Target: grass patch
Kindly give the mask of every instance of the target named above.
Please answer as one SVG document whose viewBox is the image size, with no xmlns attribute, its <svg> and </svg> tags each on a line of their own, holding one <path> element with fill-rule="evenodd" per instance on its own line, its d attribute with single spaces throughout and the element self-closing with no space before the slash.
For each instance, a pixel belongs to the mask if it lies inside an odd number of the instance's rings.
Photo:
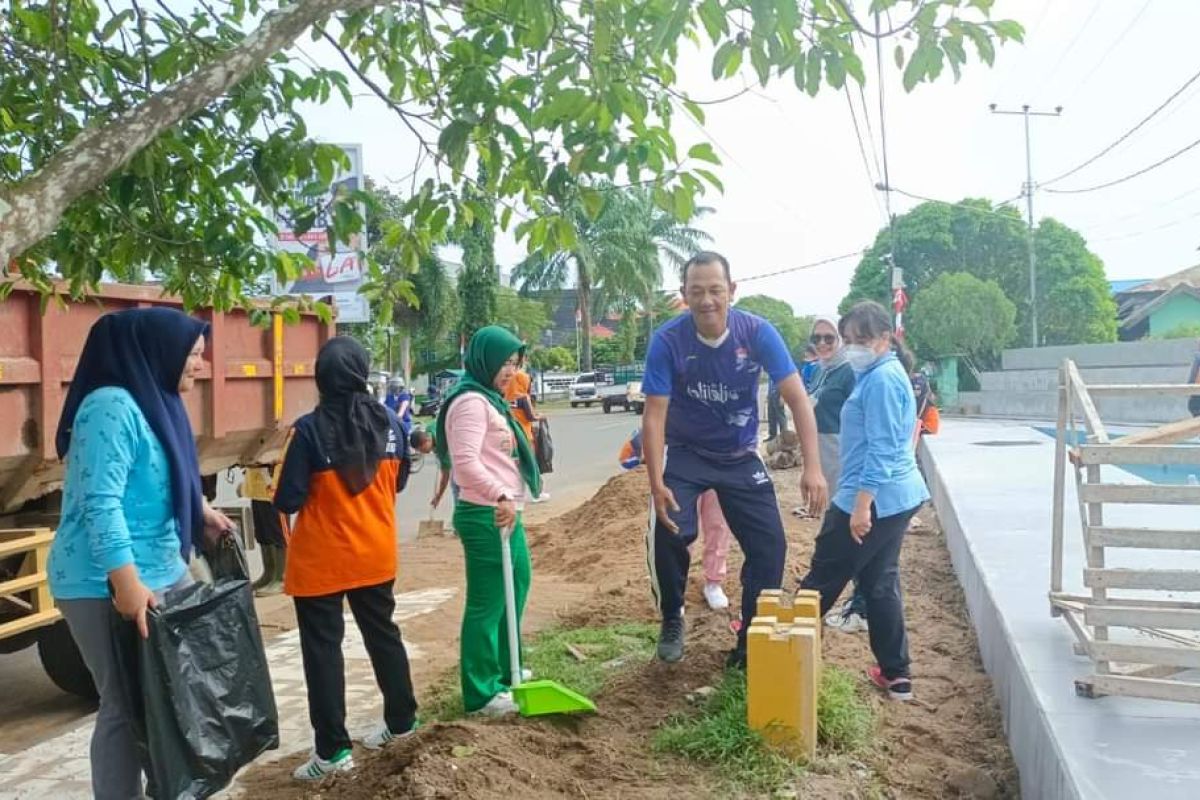
<svg viewBox="0 0 1200 800">
<path fill-rule="evenodd" d="M 660 752 L 672 753 L 710 766 L 732 788 L 760 796 L 770 793 L 804 773 L 801 765 L 769 747 L 758 732 L 748 727 L 746 717 L 746 688 L 745 673 L 735 670 L 728 670 L 699 714 L 677 718 L 669 722 L 655 735 L 653 745 Z"/>
<path fill-rule="evenodd" d="M 658 626 L 640 623 L 623 623 L 617 625 L 593 628 L 552 628 L 537 634 L 525 648 L 523 666 L 533 671 L 535 678 L 553 680 L 584 695 L 592 695 L 600 691 L 609 678 L 632 665 L 650 660 L 656 646 Z M 422 705 L 421 716 L 429 721 L 448 721 L 465 716 L 461 693 L 459 671 L 451 670 L 429 690 Z"/>
<path fill-rule="evenodd" d="M 850 753 L 860 751 L 867 746 L 874 731 L 876 720 L 874 710 L 861 695 L 858 681 L 852 673 L 840 667 L 827 665 L 823 668 L 818 707 L 818 745 L 830 750 Z"/>
<path fill-rule="evenodd" d="M 744 672 L 731 670 L 725 673 L 713 694 L 699 713 L 675 718 L 662 728 L 654 737 L 654 747 L 661 752 L 672 753 L 710 766 L 735 792 L 763 796 L 785 787 L 803 774 L 805 766 L 769 746 L 758 732 L 749 728 L 746 717 L 746 685 Z M 862 697 L 852 673 L 834 666 L 823 668 L 818 715 L 818 743 L 823 750 L 853 752 L 866 747 L 875 725 L 874 711 Z"/>
</svg>

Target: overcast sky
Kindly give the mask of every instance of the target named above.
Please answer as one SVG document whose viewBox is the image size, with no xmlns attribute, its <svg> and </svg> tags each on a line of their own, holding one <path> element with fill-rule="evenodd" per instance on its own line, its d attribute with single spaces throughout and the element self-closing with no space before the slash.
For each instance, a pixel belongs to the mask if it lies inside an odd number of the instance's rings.
<svg viewBox="0 0 1200 800">
<path fill-rule="evenodd" d="M 1193 0 L 998 0 L 993 15 L 1020 20 L 1027 28 L 1027 43 L 1001 48 L 993 70 L 972 60 L 958 84 L 950 73 L 905 95 L 887 43 L 884 56 L 888 164 L 893 187 L 948 202 L 979 195 L 998 201 L 1016 197 L 1026 176 L 1022 118 L 990 114 L 989 102 L 1012 111 L 1027 103 L 1041 111 L 1063 106 L 1062 117 L 1033 120 L 1034 181 L 1049 179 L 1076 166 L 1120 137 L 1200 70 L 1194 32 L 1200 29 L 1200 3 Z M 863 54 L 869 69 L 864 95 L 875 141 L 870 140 L 857 86 L 851 93 L 867 151 L 870 179 L 856 139 L 846 95 L 824 87 L 816 100 L 798 92 L 789 78 L 722 105 L 708 107 L 704 132 L 681 113 L 674 128 L 682 144 L 711 139 L 725 163 L 718 171 L 727 188 L 723 196 L 712 191 L 703 202 L 716 210 L 701 223 L 732 264 L 741 295 L 764 292 L 790 302 L 798 313 L 831 312 L 845 293 L 857 258 L 759 281 L 746 279 L 869 247 L 883 220 L 883 197 L 872 188 L 882 148 L 873 52 Z M 1108 189 L 1078 195 L 1035 194 L 1035 217 L 1052 216 L 1080 230 L 1104 263 L 1109 278 L 1155 278 L 1200 263 L 1200 150 L 1200 146 L 1153 172 Z M 386 184 L 411 172 L 414 150 L 408 131 L 376 99 L 361 96 L 351 110 L 336 102 L 306 114 L 313 135 L 331 142 L 362 142 L 367 174 Z M 1054 187 L 1064 189 L 1088 187 L 1118 178 L 1159 160 L 1200 137 L 1200 80 L 1117 149 Z M 686 53 L 680 71 L 684 88 L 698 99 L 726 96 L 740 84 L 711 81 L 708 53 Z M 525 248 L 502 236 L 497 256 L 506 267 L 520 258 Z M 304 52 L 331 67 L 339 63 L 318 44 L 304 43 Z M 899 214 L 920 202 L 893 193 L 892 206 Z"/>
</svg>

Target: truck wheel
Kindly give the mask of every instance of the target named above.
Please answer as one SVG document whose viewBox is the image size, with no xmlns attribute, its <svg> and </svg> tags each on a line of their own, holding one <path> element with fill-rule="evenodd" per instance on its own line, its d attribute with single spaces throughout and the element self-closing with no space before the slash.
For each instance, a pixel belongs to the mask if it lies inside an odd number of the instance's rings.
<svg viewBox="0 0 1200 800">
<path fill-rule="evenodd" d="M 571 402 L 570 404 L 571 408 L 575 409 L 579 407 L 579 403 L 575 402 Z"/>
<path fill-rule="evenodd" d="M 585 402 L 584 404 L 586 408 L 590 408 L 592 406 L 592 402 Z"/>
<path fill-rule="evenodd" d="M 55 685 L 66 692 L 91 701 L 98 700 L 98 694 L 91 674 L 82 658 L 65 620 L 60 621 L 41 630 L 38 640 L 38 651 L 40 660 L 45 671 Z"/>
<path fill-rule="evenodd" d="M 606 403 L 603 404 L 603 412 L 606 414 L 610 414 L 612 409 L 611 408 L 610 404 L 606 402 Z"/>
<path fill-rule="evenodd" d="M 643 404 L 638 403 L 633 405 L 633 410 L 635 414 L 640 415 L 643 413 L 644 408 Z"/>
</svg>

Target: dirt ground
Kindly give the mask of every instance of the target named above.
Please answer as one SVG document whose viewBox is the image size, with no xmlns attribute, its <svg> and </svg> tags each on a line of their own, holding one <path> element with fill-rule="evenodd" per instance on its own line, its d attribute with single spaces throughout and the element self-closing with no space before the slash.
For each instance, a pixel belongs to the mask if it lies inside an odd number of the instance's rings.
<svg viewBox="0 0 1200 800">
<path fill-rule="evenodd" d="M 725 796 L 718 784 L 693 764 L 651 752 L 652 734 L 666 719 L 688 707 L 687 693 L 718 681 L 725 651 L 733 644 L 729 613 L 713 613 L 704 607 L 697 564 L 688 598 L 687 654 L 681 664 L 642 663 L 620 672 L 596 699 L 600 713 L 584 718 L 456 722 L 432 725 L 379 754 L 356 752 L 357 770 L 316 787 L 298 786 L 286 777 L 300 756 L 254 770 L 241 783 L 254 800 L 293 798 L 523 798 L 664 798 Z M 872 750 L 856 756 L 822 756 L 796 788 L 796 796 L 811 798 L 1017 798 L 1017 778 L 994 699 L 936 521 L 928 510 L 905 544 L 902 561 L 917 701 L 907 704 L 889 703 L 865 689 L 878 709 L 880 722 Z M 650 603 L 645 564 L 646 480 L 640 472 L 614 478 L 591 499 L 562 516 L 529 526 L 535 573 L 528 630 L 557 621 L 582 626 L 658 618 Z M 461 571 L 461 557 L 456 540 L 424 540 L 408 550 L 406 575 L 417 574 L 417 588 Z M 848 635 L 825 630 L 824 661 L 860 672 L 871 662 L 865 634 Z M 786 589 L 793 587 L 806 566 L 818 523 L 784 514 L 791 545 Z M 419 689 L 456 664 L 453 630 L 440 615 L 417 621 L 446 631 L 446 647 L 414 676 Z M 797 505 L 797 470 L 775 474 L 783 509 Z M 736 609 L 740 555 L 733 547 L 726 588 Z M 406 628 L 406 635 L 430 634 Z"/>
</svg>

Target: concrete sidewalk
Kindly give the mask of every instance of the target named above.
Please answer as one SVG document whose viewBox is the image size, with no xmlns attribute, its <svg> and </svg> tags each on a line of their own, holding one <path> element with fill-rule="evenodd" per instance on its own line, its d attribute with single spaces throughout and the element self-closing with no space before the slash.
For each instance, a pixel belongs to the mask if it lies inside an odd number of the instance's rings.
<svg viewBox="0 0 1200 800">
<path fill-rule="evenodd" d="M 86 800 L 91 797 L 88 749 L 94 720 L 94 714 L 69 732 L 12 755 L 0 757 L 0 800 Z M 281 747 L 262 756 L 255 764 L 268 763 L 310 749 L 312 744 L 302 666 L 298 631 L 292 630 L 266 642 L 266 651 L 279 714 Z M 347 612 L 344 651 L 346 667 L 346 699 L 349 729 L 355 737 L 381 723 L 382 705 L 369 660 L 353 617 Z M 396 595 L 397 608 L 394 619 L 403 626 L 404 621 L 434 612 L 454 597 L 459 589 L 448 587 L 417 590 Z M 405 636 L 405 642 L 410 660 L 417 662 L 425 657 L 425 647 L 435 647 L 437 643 L 424 644 Z M 220 796 L 235 797 L 239 794 L 236 783 Z"/>
<path fill-rule="evenodd" d="M 940 434 L 924 438 L 922 461 L 978 638 L 983 663 L 994 683 L 1025 798 L 1192 800 L 1200 796 L 1200 708 L 1194 705 L 1116 697 L 1089 700 L 1075 696 L 1073 681 L 1091 672 L 1090 661 L 1073 653 L 1074 638 L 1063 620 L 1051 617 L 1048 599 L 1054 441 L 1029 427 L 1011 423 L 954 420 L 943 424 Z M 1106 523 L 1172 528 L 1196 527 L 1195 510 L 1187 507 L 1105 507 Z M 1068 480 L 1064 568 L 1065 591 L 1082 593 L 1083 547 L 1073 483 Z M 1197 553 L 1140 551 L 1110 558 L 1112 566 L 1200 569 Z M 1106 468 L 1105 481 L 1135 483 L 1144 482 L 1117 468 Z"/>
</svg>

